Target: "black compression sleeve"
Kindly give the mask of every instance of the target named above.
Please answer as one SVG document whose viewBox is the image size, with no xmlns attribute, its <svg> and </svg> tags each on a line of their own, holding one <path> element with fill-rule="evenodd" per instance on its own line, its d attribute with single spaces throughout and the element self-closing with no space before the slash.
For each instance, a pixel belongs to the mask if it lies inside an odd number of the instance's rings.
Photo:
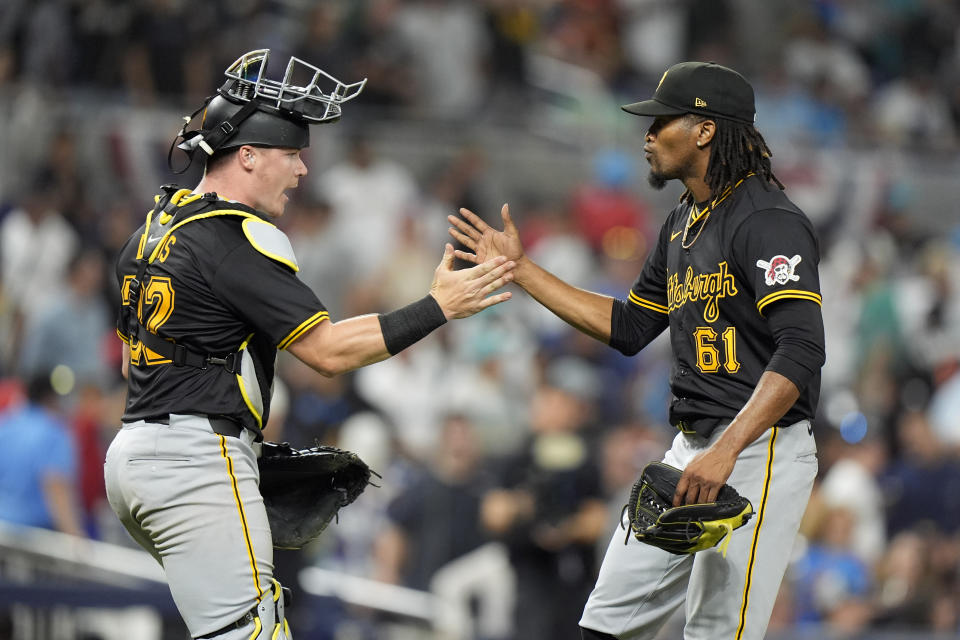
<svg viewBox="0 0 960 640">
<path fill-rule="evenodd" d="M 380 324 L 387 350 L 393 356 L 421 339 L 437 328 L 446 323 L 446 318 L 440 306 L 434 298 L 429 294 L 422 299 L 394 311 L 379 316 Z"/>
<path fill-rule="evenodd" d="M 666 314 L 644 309 L 620 299 L 614 299 L 613 304 L 611 322 L 611 332 L 609 345 L 625 355 L 634 355 L 661 333 L 668 326 L 668 319 Z"/>
<path fill-rule="evenodd" d="M 813 301 L 787 298 L 771 304 L 764 309 L 765 314 L 776 344 L 776 349 L 766 369 L 780 374 L 791 380 L 801 392 L 825 363 L 824 331 L 821 311 L 819 306 Z"/>
</svg>

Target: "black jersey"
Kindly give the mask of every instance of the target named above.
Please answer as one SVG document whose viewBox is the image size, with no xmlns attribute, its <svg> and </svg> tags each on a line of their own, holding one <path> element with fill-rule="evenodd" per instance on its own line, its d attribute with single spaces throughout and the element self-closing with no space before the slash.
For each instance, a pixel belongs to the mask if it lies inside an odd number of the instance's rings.
<svg viewBox="0 0 960 640">
<path fill-rule="evenodd" d="M 660 322 L 669 327 L 672 351 L 670 423 L 682 430 L 707 435 L 714 427 L 735 417 L 748 401 L 777 347 L 763 314 L 765 307 L 781 299 L 792 298 L 821 303 L 818 271 L 819 253 L 817 237 L 809 219 L 778 188 L 766 188 L 760 177 L 750 176 L 720 195 L 711 206 L 681 203 L 671 212 L 661 230 L 658 242 L 629 293 L 628 303 L 662 316 Z M 813 416 L 819 398 L 820 372 L 801 391 L 798 401 L 777 424 L 782 427 Z"/>
<path fill-rule="evenodd" d="M 131 348 L 128 397 L 123 420 L 127 422 L 174 413 L 226 416 L 258 432 L 267 419 L 277 350 L 285 348 L 317 324 L 327 319 L 329 314 L 313 292 L 296 275 L 296 263 L 285 235 L 271 223 L 266 215 L 244 205 L 213 198 L 206 206 L 192 210 L 185 220 L 175 223 L 163 239 L 148 238 L 152 228 L 149 221 L 129 239 L 119 254 L 116 273 L 127 305 L 131 280 L 135 279 L 143 249 L 153 243 L 157 248 L 141 282 L 139 321 L 146 330 L 202 354 L 222 355 L 240 350 L 245 354 L 235 373 L 214 364 L 205 369 L 176 365 L 131 336 L 124 312 L 119 313 L 118 334 Z M 200 196 L 183 188 L 171 200 L 178 207 L 195 202 Z"/>
</svg>

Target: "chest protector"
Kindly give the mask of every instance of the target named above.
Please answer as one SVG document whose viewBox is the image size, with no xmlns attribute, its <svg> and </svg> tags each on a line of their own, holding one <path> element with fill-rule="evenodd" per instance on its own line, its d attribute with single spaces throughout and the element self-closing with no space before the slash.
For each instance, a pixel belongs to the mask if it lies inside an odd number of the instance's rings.
<svg viewBox="0 0 960 640">
<path fill-rule="evenodd" d="M 123 307 L 124 325 L 131 344 L 139 342 L 171 363 L 166 366 L 189 367 L 205 370 L 211 367 L 222 367 L 232 374 L 237 374 L 244 383 L 243 396 L 256 417 L 262 410 L 263 403 L 253 361 L 246 349 L 252 335 L 231 352 L 214 354 L 202 352 L 147 329 L 141 320 L 142 311 L 141 307 L 142 287 L 149 267 L 161 255 L 165 245 L 174 231 L 187 224 L 225 215 L 241 217 L 243 232 L 253 247 L 266 256 L 297 271 L 298 267 L 288 238 L 259 212 L 248 206 L 220 199 L 215 193 L 197 194 L 174 185 L 164 185 L 162 194 L 155 197 L 155 207 L 148 215 L 137 251 L 138 271 L 129 285 L 128 303 Z"/>
</svg>

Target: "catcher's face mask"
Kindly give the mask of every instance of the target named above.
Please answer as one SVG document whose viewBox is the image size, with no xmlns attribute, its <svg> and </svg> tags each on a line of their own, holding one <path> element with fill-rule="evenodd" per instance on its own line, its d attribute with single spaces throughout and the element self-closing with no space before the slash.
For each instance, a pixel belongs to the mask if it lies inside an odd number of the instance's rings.
<svg viewBox="0 0 960 640">
<path fill-rule="evenodd" d="M 261 49 L 244 54 L 225 70 L 227 80 L 218 93 L 235 102 L 259 101 L 259 108 L 288 118 L 297 117 L 311 124 L 338 120 L 341 114 L 341 103 L 351 100 L 361 92 L 367 79 L 351 84 L 345 84 L 316 67 L 294 57 L 290 57 L 281 80 L 270 80 L 266 75 L 270 49 Z M 296 85 L 296 79 L 304 79 L 304 84 Z"/>
<path fill-rule="evenodd" d="M 191 115 L 184 118 L 185 123 L 171 146 L 167 162 L 175 173 L 183 173 L 191 164 L 179 170 L 173 170 L 171 160 L 173 145 L 186 152 L 192 161 L 198 148 L 211 156 L 218 150 L 242 146 L 246 144 L 272 147 L 303 148 L 309 145 L 309 125 L 337 121 L 341 115 L 341 104 L 359 95 L 367 79 L 347 85 L 318 68 L 295 57 L 289 59 L 281 79 L 267 78 L 269 48 L 249 52 L 240 57 L 225 70 L 226 82 Z M 199 112 L 204 112 L 199 129 L 186 131 Z"/>
</svg>

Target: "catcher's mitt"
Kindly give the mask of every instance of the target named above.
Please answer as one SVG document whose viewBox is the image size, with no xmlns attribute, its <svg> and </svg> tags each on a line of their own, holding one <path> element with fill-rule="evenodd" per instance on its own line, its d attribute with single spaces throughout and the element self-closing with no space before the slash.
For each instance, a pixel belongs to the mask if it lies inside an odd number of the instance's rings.
<svg viewBox="0 0 960 640">
<path fill-rule="evenodd" d="M 752 504 L 729 485 L 724 484 L 714 502 L 673 506 L 673 497 L 682 473 L 679 469 L 661 462 L 652 462 L 645 466 L 640 478 L 633 486 L 629 502 L 623 509 L 630 516 L 625 545 L 631 531 L 638 540 L 678 555 L 691 554 L 715 546 L 723 540 L 721 552 L 725 555 L 731 532 L 746 524 L 753 515 Z M 621 526 L 626 527 L 621 516 Z"/>
<path fill-rule="evenodd" d="M 259 460 L 260 478 L 260 490 L 263 497 L 271 529 L 274 548 L 297 549 L 319 535 L 337 514 L 339 509 L 353 502 L 370 482 L 371 473 L 376 475 L 355 453 L 327 446 L 319 446 L 307 449 L 295 449 L 286 443 L 264 442 Z"/>
</svg>

